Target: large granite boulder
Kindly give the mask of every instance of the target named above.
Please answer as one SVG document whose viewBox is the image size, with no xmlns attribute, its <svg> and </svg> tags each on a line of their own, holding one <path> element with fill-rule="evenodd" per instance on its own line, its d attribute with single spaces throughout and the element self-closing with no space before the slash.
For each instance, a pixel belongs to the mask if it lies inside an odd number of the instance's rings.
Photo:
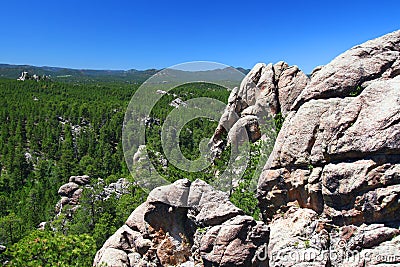
<svg viewBox="0 0 400 267">
<path fill-rule="evenodd" d="M 85 185 L 90 183 L 90 177 L 87 175 L 83 175 L 79 176 L 72 176 L 69 178 L 69 182 L 73 182 L 79 185 Z"/>
<path fill-rule="evenodd" d="M 58 194 L 63 197 L 72 197 L 73 193 L 77 190 L 79 189 L 79 185 L 73 182 L 69 182 L 61 186 L 58 191 Z"/>
</svg>

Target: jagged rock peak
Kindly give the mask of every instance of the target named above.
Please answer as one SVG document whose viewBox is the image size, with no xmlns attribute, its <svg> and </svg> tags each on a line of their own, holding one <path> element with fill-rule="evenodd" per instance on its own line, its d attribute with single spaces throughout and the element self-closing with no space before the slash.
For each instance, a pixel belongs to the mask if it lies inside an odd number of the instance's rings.
<svg viewBox="0 0 400 267">
<path fill-rule="evenodd" d="M 279 114 L 286 116 L 292 104 L 309 82 L 309 78 L 296 66 L 290 66 L 286 63 L 282 61 L 275 64 L 270 64 L 258 63 L 253 68 L 245 77 L 241 83 L 240 88 L 234 88 L 231 93 L 228 100 L 228 104 L 220 120 L 216 130 L 209 144 L 211 152 L 213 158 L 220 155 L 226 144 L 232 143 L 236 146 L 242 143 L 235 140 L 249 140 L 253 142 L 261 138 L 262 134 L 260 129 L 259 124 L 266 124 L 269 119 Z M 223 140 L 223 136 L 228 132 L 228 140 Z M 239 136 L 245 134 L 247 138 Z"/>
</svg>

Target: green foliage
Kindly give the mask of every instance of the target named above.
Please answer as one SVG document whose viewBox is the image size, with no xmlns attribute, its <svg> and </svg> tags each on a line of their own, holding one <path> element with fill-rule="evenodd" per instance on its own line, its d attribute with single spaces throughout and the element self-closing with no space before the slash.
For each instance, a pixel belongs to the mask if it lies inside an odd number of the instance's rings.
<svg viewBox="0 0 400 267">
<path fill-rule="evenodd" d="M 359 95 L 360 95 L 363 90 L 364 89 L 360 86 L 358 86 L 352 90 L 349 94 L 350 97 L 355 97 Z"/>
<path fill-rule="evenodd" d="M 239 186 L 234 189 L 230 197 L 231 202 L 244 211 L 248 215 L 253 216 L 256 220 L 260 220 L 260 211 L 257 205 L 258 203 L 256 196 L 256 190 L 258 178 L 260 176 L 263 166 L 272 150 L 272 146 L 268 143 L 260 140 L 255 143 L 251 144 L 250 149 L 250 158 L 249 163 L 245 171 Z"/>
<path fill-rule="evenodd" d="M 282 127 L 284 122 L 284 118 L 281 112 L 279 112 L 279 113 L 275 115 L 274 120 L 274 124 L 276 129 L 276 133 L 279 133 Z"/>
<path fill-rule="evenodd" d="M 145 192 L 140 188 L 135 186 L 131 186 L 131 193 L 129 194 L 123 195 L 119 198 L 115 207 L 115 211 L 116 217 L 121 221 L 117 222 L 121 225 L 126 221 L 133 210 L 135 209 L 146 200 L 147 196 Z"/>
<path fill-rule="evenodd" d="M 6 266 L 88 266 L 92 266 L 93 257 L 96 251 L 94 239 L 90 236 L 86 234 L 78 235 L 70 235 L 66 236 L 62 234 L 48 231 L 34 231 L 10 247 L 1 256 L 3 261 L 6 260 L 10 260 Z"/>
<path fill-rule="evenodd" d="M 21 238 L 21 227 L 25 227 L 23 218 L 19 217 L 12 212 L 7 215 L 8 216 L 0 217 L 0 240 L 3 240 L 4 243 L 13 243 Z"/>
<path fill-rule="evenodd" d="M 314 167 L 311 163 L 309 165 L 308 163 L 308 168 L 311 172 L 314 168 Z"/>
<path fill-rule="evenodd" d="M 197 232 L 201 234 L 205 234 L 207 230 L 207 228 L 205 227 L 199 227 L 198 229 L 197 227 Z"/>
<path fill-rule="evenodd" d="M 97 183 L 92 185 L 92 189 L 86 188 L 83 192 L 80 198 L 80 207 L 75 212 L 71 220 L 66 220 L 66 216 L 62 214 L 52 223 L 52 227 L 56 228 L 58 231 L 68 235 L 71 234 L 77 235 L 82 234 L 89 234 L 95 239 L 96 247 L 99 250 L 108 237 L 112 235 L 120 226 L 124 224 L 132 211 L 138 206 L 145 201 L 146 195 L 144 191 L 136 186 L 132 185 L 129 189 L 129 193 L 123 195 L 119 197 L 112 195 L 106 199 L 99 197 L 98 198 L 105 184 Z M 67 210 L 68 206 L 63 208 Z"/>
<path fill-rule="evenodd" d="M 97 249 L 101 248 L 107 238 L 113 234 L 117 229 L 115 222 L 116 218 L 117 217 L 113 217 L 110 213 L 105 212 L 105 213 L 100 214 L 100 218 L 98 220 L 95 224 L 92 234 L 93 237 L 96 243 L 96 245 Z M 123 224 L 118 224 L 121 225 Z"/>
<path fill-rule="evenodd" d="M 231 202 L 241 209 L 248 215 L 252 216 L 254 219 L 259 220 L 260 218 L 260 210 L 257 205 L 257 200 L 255 196 L 255 192 L 253 191 L 249 191 L 246 182 L 243 182 L 239 184 L 239 185 L 232 193 L 230 198 Z"/>
</svg>

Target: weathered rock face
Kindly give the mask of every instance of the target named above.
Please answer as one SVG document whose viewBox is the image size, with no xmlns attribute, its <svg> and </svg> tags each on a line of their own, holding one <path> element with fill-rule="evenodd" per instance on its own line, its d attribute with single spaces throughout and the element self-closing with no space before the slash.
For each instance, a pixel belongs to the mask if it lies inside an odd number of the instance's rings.
<svg viewBox="0 0 400 267">
<path fill-rule="evenodd" d="M 325 66 L 313 76 L 310 82 L 294 103 L 292 109 L 297 109 L 306 102 L 312 99 L 323 99 L 346 96 L 358 86 L 366 87 L 369 81 L 380 79 L 390 79 L 400 74 L 400 31 L 396 31 L 382 37 L 372 40 L 360 45 L 356 46 L 335 58 L 332 62 Z"/>
<path fill-rule="evenodd" d="M 111 266 L 267 266 L 267 260 L 258 258 L 260 247 L 264 248 L 268 241 L 269 229 L 264 223 L 255 221 L 252 217 L 244 216 L 242 211 L 229 202 L 228 196 L 223 192 L 214 190 L 211 186 L 200 180 L 193 182 L 186 180 L 179 180 L 173 184 L 154 189 L 150 194 L 146 202 L 141 205 L 133 212 L 124 225 L 114 235 L 110 237 L 96 255 L 93 266 L 101 266 L 105 264 Z"/>
<path fill-rule="evenodd" d="M 261 137 L 262 133 L 258 124 L 265 124 L 273 117 L 281 112 L 285 117 L 296 99 L 309 82 L 309 78 L 295 66 L 290 66 L 284 62 L 279 62 L 274 65 L 271 64 L 267 65 L 260 63 L 256 64 L 250 72 L 246 75 L 239 88 L 233 89 L 228 100 L 228 104 L 221 118 L 218 126 L 209 144 L 213 157 L 217 157 L 222 151 L 226 143 L 223 135 L 228 134 L 227 144 L 231 143 L 235 146 L 240 145 L 245 140 L 256 141 Z"/>
<path fill-rule="evenodd" d="M 282 204 L 293 201 L 298 201 L 301 206 L 312 208 L 320 212 L 322 207 L 314 206 L 321 201 L 314 202 L 313 197 L 319 200 L 324 199 L 331 216 L 338 217 L 345 216 L 346 222 L 359 223 L 378 220 L 383 221 L 395 219 L 393 216 L 396 210 L 386 214 L 380 207 L 389 207 L 393 201 L 397 202 L 396 193 L 391 200 L 380 203 L 386 195 L 389 199 L 393 192 L 398 192 L 399 175 L 400 127 L 399 123 L 400 115 L 400 76 L 389 80 L 372 82 L 358 97 L 349 97 L 342 99 L 313 100 L 306 103 L 295 113 L 291 114 L 286 120 L 282 133 L 278 136 L 275 147 L 259 183 L 259 190 L 261 203 L 269 202 L 266 213 L 272 213 Z M 362 212 L 365 201 L 370 205 L 368 213 Z M 275 200 L 285 198 L 280 202 Z M 387 189 L 378 189 L 383 186 Z M 374 210 L 373 205 L 377 205 Z"/>
<path fill-rule="evenodd" d="M 309 82 L 289 110 L 275 144 L 274 149 L 265 166 L 258 185 L 258 197 L 264 220 L 270 221 L 271 235 L 268 251 L 271 266 L 335 266 L 374 266 L 381 263 L 387 266 L 398 266 L 400 261 L 398 254 L 400 248 L 398 238 L 394 238 L 399 231 L 400 211 L 400 74 L 399 68 L 400 54 L 400 30 L 353 48 L 339 56 L 327 65 L 314 71 Z M 339 253 L 358 252 L 362 259 L 352 262 L 332 257 L 331 252 Z M 303 256 L 312 252 L 314 257 L 307 259 L 286 260 L 291 255 Z M 337 247 L 338 243 L 345 243 L 346 247 Z M 320 253 L 325 253 L 325 257 L 316 258 Z M 315 244 L 309 244 L 315 238 Z"/>
<path fill-rule="evenodd" d="M 73 194 L 79 187 L 80 186 L 73 182 L 69 182 L 69 183 L 63 185 L 59 188 L 58 193 L 60 196 L 67 197 L 72 197 Z"/>
<path fill-rule="evenodd" d="M 271 233 L 267 254 L 270 260 L 270 266 L 363 266 L 398 266 L 400 262 L 399 237 L 400 230 L 394 227 L 388 227 L 383 224 L 363 224 L 359 226 L 350 225 L 340 227 L 329 223 L 326 218 L 322 218 L 314 211 L 310 209 L 292 207 L 283 215 L 276 217 L 270 225 Z"/>
<path fill-rule="evenodd" d="M 267 266 L 267 259 L 261 259 L 262 252 L 266 249 L 266 245 L 268 238 L 268 234 L 269 230 L 264 223 L 254 221 L 253 217 L 245 216 L 237 216 L 219 225 L 211 227 L 202 237 L 200 243 L 200 252 L 203 257 L 203 266 Z"/>
</svg>

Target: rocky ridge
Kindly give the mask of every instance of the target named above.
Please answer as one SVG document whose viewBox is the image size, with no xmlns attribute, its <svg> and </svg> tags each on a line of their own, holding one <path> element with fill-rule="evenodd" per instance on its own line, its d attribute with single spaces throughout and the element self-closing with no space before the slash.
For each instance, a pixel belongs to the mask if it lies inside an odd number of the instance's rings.
<svg viewBox="0 0 400 267">
<path fill-rule="evenodd" d="M 209 145 L 214 156 L 218 156 L 228 143 L 237 144 L 242 138 L 237 134 L 244 129 L 253 142 L 268 134 L 262 128 L 270 119 L 281 114 L 285 120 L 276 140 L 274 148 L 259 179 L 257 195 L 264 222 L 256 221 L 229 202 L 228 196 L 201 181 L 180 180 L 171 185 L 154 189 L 145 203 L 138 207 L 119 230 L 107 240 L 102 249 L 97 252 L 93 266 L 99 266 L 103 263 L 112 266 L 400 266 L 400 214 L 400 74 L 400 30 L 354 47 L 336 58 L 328 65 L 316 68 L 309 78 L 295 66 L 289 67 L 284 61 L 276 64 L 257 64 L 243 80 L 240 87 L 233 90 L 224 113 Z"/>
</svg>

